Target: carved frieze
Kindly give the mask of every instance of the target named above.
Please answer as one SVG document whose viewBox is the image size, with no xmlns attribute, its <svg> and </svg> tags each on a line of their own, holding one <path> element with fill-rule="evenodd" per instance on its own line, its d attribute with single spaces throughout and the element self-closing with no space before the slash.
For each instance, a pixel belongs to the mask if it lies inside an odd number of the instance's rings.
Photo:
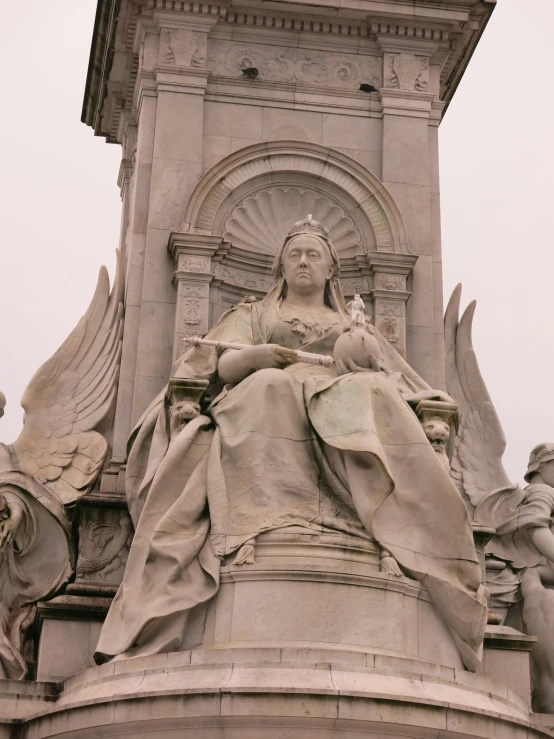
<svg viewBox="0 0 554 739">
<path fill-rule="evenodd" d="M 216 278 L 228 284 L 243 288 L 250 289 L 262 292 L 267 292 L 273 283 L 273 278 L 265 275 L 243 271 L 239 269 L 222 265 L 217 263 L 213 265 L 213 273 Z"/>
<path fill-rule="evenodd" d="M 345 212 L 344 208 L 329 197 L 309 188 L 294 186 L 274 186 L 258 190 L 254 195 L 246 197 L 235 206 L 224 223 L 223 237 L 237 248 L 274 255 L 280 247 L 292 223 L 305 217 L 306 213 L 312 213 L 315 219 L 323 223 L 330 230 L 330 237 L 339 253 L 352 248 L 356 251 L 360 250 L 361 235 L 353 221 Z"/>
<path fill-rule="evenodd" d="M 186 338 L 200 334 L 203 315 L 202 300 L 198 297 L 184 297 L 181 301 L 181 311 L 183 324 L 182 329 L 182 335 Z"/>
<path fill-rule="evenodd" d="M 192 67 L 198 69 L 205 68 L 207 55 L 207 34 L 202 31 L 183 29 L 169 29 L 165 28 L 161 30 L 160 37 L 159 64 L 166 66 Z"/>
<path fill-rule="evenodd" d="M 244 69 L 255 67 L 259 70 L 260 79 L 267 81 L 285 82 L 329 88 L 328 87 L 352 90 L 358 90 L 360 84 L 364 82 L 379 87 L 381 82 L 381 63 L 378 57 L 332 53 L 313 50 L 255 44 L 239 44 L 224 40 L 212 40 L 209 47 L 208 68 L 215 76 L 240 78 Z"/>
<path fill-rule="evenodd" d="M 406 277 L 399 275 L 391 275 L 384 273 L 376 273 L 375 278 L 374 287 L 378 289 L 389 290 L 399 290 L 404 291 L 406 288 Z"/>
<path fill-rule="evenodd" d="M 211 259 L 208 257 L 192 255 L 188 255 L 180 254 L 178 262 L 178 269 L 187 272 L 206 273 L 210 272 Z"/>
<path fill-rule="evenodd" d="M 384 88 L 397 89 L 405 91 L 412 91 L 427 92 L 429 85 L 429 57 L 407 53 L 387 53 L 384 54 Z"/>
<path fill-rule="evenodd" d="M 350 297 L 359 294 L 363 294 L 368 292 L 370 288 L 369 281 L 367 277 L 361 275 L 358 277 L 345 279 L 341 279 L 341 285 L 343 292 L 346 297 Z"/>
<path fill-rule="evenodd" d="M 79 552 L 76 567 L 75 584 L 118 585 L 122 579 L 133 534 L 133 527 L 128 513 L 120 508 L 86 507 L 81 512 L 79 524 Z"/>
<path fill-rule="evenodd" d="M 401 317 L 403 314 L 403 306 L 400 302 L 386 301 L 383 300 L 380 309 L 380 314 L 387 317 Z"/>
</svg>

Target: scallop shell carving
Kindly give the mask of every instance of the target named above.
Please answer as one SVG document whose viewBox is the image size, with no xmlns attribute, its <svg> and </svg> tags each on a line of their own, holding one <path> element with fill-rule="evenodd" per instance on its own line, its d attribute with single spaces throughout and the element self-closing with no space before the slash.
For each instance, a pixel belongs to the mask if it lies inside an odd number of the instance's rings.
<svg viewBox="0 0 554 739">
<path fill-rule="evenodd" d="M 223 237 L 237 248 L 272 255 L 278 251 L 292 225 L 310 212 L 314 219 L 323 223 L 330 230 L 330 238 L 339 253 L 347 251 L 357 252 L 361 241 L 360 234 L 351 218 L 346 215 L 344 209 L 326 196 L 311 190 L 292 186 L 288 187 L 275 186 L 260 190 L 254 195 L 246 197 L 232 212 L 225 222 Z"/>
</svg>

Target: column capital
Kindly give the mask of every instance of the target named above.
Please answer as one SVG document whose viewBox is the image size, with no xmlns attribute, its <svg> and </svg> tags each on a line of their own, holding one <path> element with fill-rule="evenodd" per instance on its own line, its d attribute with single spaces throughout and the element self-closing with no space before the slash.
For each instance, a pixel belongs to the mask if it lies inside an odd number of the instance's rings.
<svg viewBox="0 0 554 739">
<path fill-rule="evenodd" d="M 223 242 L 223 238 L 219 236 L 215 236 L 204 234 L 197 234 L 174 232 L 169 237 L 168 249 L 175 264 L 178 265 L 182 257 L 198 258 L 211 261 L 211 257 L 215 254 Z M 194 262 L 194 258 L 192 263 L 205 264 L 205 262 Z M 202 271 L 204 270 L 192 270 L 190 271 Z"/>
<path fill-rule="evenodd" d="M 396 115 L 427 119 L 431 118 L 435 96 L 430 93 L 419 92 L 414 90 L 410 91 L 406 90 L 381 88 L 379 92 L 383 115 Z"/>
<path fill-rule="evenodd" d="M 373 286 L 369 293 L 374 305 L 374 324 L 390 343 L 404 356 L 406 351 L 406 322 L 405 307 L 411 293 L 407 288 L 407 278 L 411 273 L 418 258 L 418 255 L 376 252 L 370 252 L 367 256 L 368 265 L 373 276 Z"/>
<path fill-rule="evenodd" d="M 210 284 L 214 278 L 212 267 L 212 258 L 222 243 L 222 237 L 205 234 L 195 234 L 174 232 L 170 235 L 168 249 L 176 267 L 173 277 L 173 282 L 177 289 L 177 293 L 173 356 L 174 360 L 183 352 L 183 338 L 204 334 L 209 330 L 209 294 Z"/>
<path fill-rule="evenodd" d="M 417 254 L 402 254 L 391 252 L 369 252 L 367 255 L 367 262 L 369 266 L 371 274 L 384 273 L 388 274 L 408 276 L 412 271 L 418 259 Z"/>
</svg>

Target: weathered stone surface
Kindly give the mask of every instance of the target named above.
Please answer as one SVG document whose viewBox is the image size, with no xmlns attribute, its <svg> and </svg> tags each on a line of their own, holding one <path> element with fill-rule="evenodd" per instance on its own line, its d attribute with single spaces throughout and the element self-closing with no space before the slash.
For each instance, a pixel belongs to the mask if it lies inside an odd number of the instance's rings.
<svg viewBox="0 0 554 739">
<path fill-rule="evenodd" d="M 457 737 L 499 739 L 510 737 L 537 739 L 551 735 L 543 728 L 531 725 L 525 701 L 516 693 L 485 678 L 419 661 L 368 653 L 356 654 L 338 649 L 299 647 L 281 650 L 258 648 L 202 650 L 128 660 L 90 669 L 56 686 L 46 683 L 38 688 L 13 690 L 10 681 L 0 686 L 0 711 L 22 719 L 26 736 L 35 739 L 64 735 L 72 739 L 124 736 L 130 739 L 147 726 L 152 736 L 199 737 L 280 737 L 285 733 L 294 739 L 326 736 L 343 739 L 363 734 L 369 736 L 442 736 L 454 731 Z"/>
<path fill-rule="evenodd" d="M 36 542 L 34 574 L 42 586 L 31 594 L 12 588 L 9 615 L 0 625 L 0 662 L 10 643 L 43 683 L 0 685 L 0 736 L 50 737 L 149 736 L 241 739 L 370 736 L 533 738 L 547 734 L 530 723 L 529 649 L 534 637 L 503 625 L 489 628 L 479 666 L 484 627 L 484 543 L 494 527 L 469 521 L 450 474 L 474 515 L 494 488 L 519 511 L 517 527 L 496 515 L 494 543 L 525 539 L 550 560 L 551 482 L 537 479 L 524 493 L 510 485 L 500 465 L 504 440 L 471 349 L 471 310 L 461 321 L 449 310 L 445 359 L 442 299 L 437 127 L 493 6 L 479 0 L 403 4 L 398 0 L 362 8 L 347 0 L 337 9 L 303 5 L 238 11 L 231 6 L 100 1 L 83 117 L 97 132 L 123 145 L 121 249 L 126 261 L 124 329 L 116 412 L 82 424 L 79 403 L 110 410 L 119 359 L 120 313 L 107 310 L 107 333 L 88 341 L 87 331 L 106 327 L 91 317 L 77 353 L 86 366 L 71 422 L 90 443 L 73 450 L 64 431 L 43 428 L 50 412 L 61 416 L 75 378 L 65 377 L 61 394 L 53 380 L 41 395 L 41 430 L 32 437 L 40 453 L 17 451 L 20 477 L 37 476 L 42 489 L 0 476 L 0 567 L 11 587 L 14 560 Z M 551 678 L 547 577 L 535 567 L 523 576 L 523 627 L 539 634 L 535 685 L 542 709 L 547 710 Z M 520 587 L 514 558 L 487 558 L 491 605 L 519 598 Z M 240 350 L 199 346 L 182 359 L 182 340 L 211 331 L 210 337 L 240 345 Z M 331 232 L 304 220 L 280 250 L 291 223 L 309 212 Z M 330 362 L 295 362 L 301 347 Z M 12 450 L 1 448 L 0 470 L 13 468 Z M 102 621 L 118 587 L 100 642 L 96 644 Z M 110 663 L 93 669 L 93 651 Z M 62 501 L 81 497 L 76 509 L 64 509 Z M 53 585 L 44 572 L 59 563 Z M 342 293 L 353 299 L 348 315 Z M 38 598 L 36 629 L 31 618 Z"/>
</svg>

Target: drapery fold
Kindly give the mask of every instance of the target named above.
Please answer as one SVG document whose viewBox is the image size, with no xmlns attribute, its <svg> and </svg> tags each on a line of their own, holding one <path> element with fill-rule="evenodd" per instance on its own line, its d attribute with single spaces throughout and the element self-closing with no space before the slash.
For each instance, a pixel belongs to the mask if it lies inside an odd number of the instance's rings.
<svg viewBox="0 0 554 739">
<path fill-rule="evenodd" d="M 70 521 L 61 502 L 44 487 L 28 476 L 14 469 L 0 470 L 0 490 L 9 505 L 17 504 L 22 512 L 22 518 L 12 544 L 0 553 L 0 597 L 1 601 L 0 642 L 0 678 L 20 680 L 27 675 L 27 666 L 23 654 L 25 629 L 30 625 L 33 614 L 34 603 L 39 599 L 51 597 L 69 579 L 73 571 L 73 547 Z"/>
<path fill-rule="evenodd" d="M 413 395 L 433 397 L 434 393 L 377 331 L 384 364 L 380 373 L 355 372 L 339 377 L 322 367 L 300 364 L 255 372 L 236 385 L 223 387 L 217 377 L 218 349 L 201 345 L 188 351 L 174 367 L 173 376 L 209 380 L 208 401 L 203 415 L 190 422 L 170 441 L 168 408 L 164 392 L 152 403 L 131 435 L 126 484 L 130 510 L 136 530 L 123 581 L 103 627 L 96 660 L 148 654 L 184 648 L 190 614 L 217 593 L 221 559 L 261 532 L 291 525 L 343 531 L 375 540 L 392 553 L 406 573 L 422 583 L 450 627 L 467 669 L 474 669 L 480 660 L 486 613 L 472 533 L 464 504 L 407 402 Z M 290 324 L 280 319 L 278 304 L 241 304 L 224 315 L 208 336 L 213 339 L 247 344 L 274 343 L 330 355 L 345 325 L 342 317 L 319 338 L 303 342 Z"/>
</svg>

